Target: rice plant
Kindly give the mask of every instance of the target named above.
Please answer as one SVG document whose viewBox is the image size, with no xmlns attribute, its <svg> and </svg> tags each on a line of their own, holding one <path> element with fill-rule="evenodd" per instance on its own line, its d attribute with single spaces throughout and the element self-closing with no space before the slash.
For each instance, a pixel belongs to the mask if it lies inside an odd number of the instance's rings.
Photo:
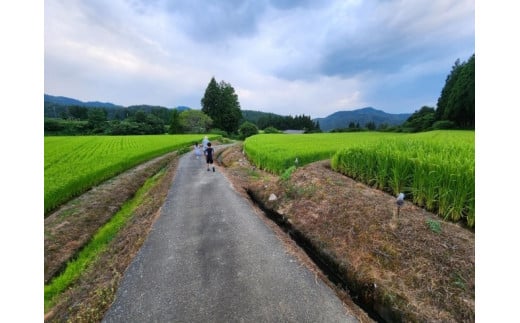
<svg viewBox="0 0 520 323">
<path fill-rule="evenodd" d="M 380 188 L 382 183 L 388 183 L 389 192 L 395 195 L 401 192 L 406 192 L 413 202 L 452 221 L 464 220 L 469 227 L 473 227 L 475 222 L 474 213 L 474 132 L 435 132 L 423 134 L 419 136 L 409 135 L 382 141 L 377 143 L 339 151 L 333 158 L 331 164 L 333 168 L 347 175 L 371 185 L 366 176 L 372 171 L 366 165 L 373 165 L 375 161 L 388 160 L 384 163 L 376 163 L 376 182 Z"/>
<path fill-rule="evenodd" d="M 330 159 L 332 168 L 357 180 L 395 195 L 403 191 L 416 204 L 453 221 L 464 220 L 468 226 L 473 227 L 475 223 L 474 212 L 475 189 L 474 166 L 475 162 L 474 131 L 433 131 L 416 134 L 388 133 L 367 132 L 363 133 L 340 133 L 297 135 L 265 134 L 248 137 L 244 144 L 245 153 L 257 167 L 279 174 L 292 165 L 297 157 L 300 166 L 319 160 Z"/>
<path fill-rule="evenodd" d="M 203 135 L 148 135 L 144 136 L 76 136 L 44 137 L 44 214 L 61 204 L 100 183 L 126 170 L 146 161 L 162 155 L 191 145 L 196 141 L 201 142 Z"/>
</svg>

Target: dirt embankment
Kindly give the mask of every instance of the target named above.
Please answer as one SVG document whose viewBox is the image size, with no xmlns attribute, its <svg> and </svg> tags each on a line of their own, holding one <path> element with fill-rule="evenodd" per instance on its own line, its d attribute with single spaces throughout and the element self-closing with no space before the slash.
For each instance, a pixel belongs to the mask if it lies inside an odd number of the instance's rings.
<svg viewBox="0 0 520 323">
<path fill-rule="evenodd" d="M 80 278 L 60 296 L 56 305 L 45 314 L 45 322 L 99 322 L 112 302 L 120 280 L 124 272 L 144 241 L 164 202 L 174 176 L 178 158 L 175 152 L 148 162 L 128 171 L 97 187 L 65 205 L 45 220 L 45 279 L 49 280 L 65 266 L 66 261 L 72 258 L 100 227 L 114 215 L 126 201 L 132 197 L 148 178 L 154 175 L 161 169 L 165 169 L 165 173 L 154 187 L 146 194 L 142 204 L 135 210 L 130 221 L 111 242 L 105 251 L 99 254 L 96 260 Z"/>
<path fill-rule="evenodd" d="M 459 225 L 444 221 L 436 216 L 408 202 L 402 206 L 398 216 L 395 197 L 357 182 L 330 169 L 328 161 L 317 162 L 297 169 L 287 181 L 256 169 L 242 153 L 241 147 L 233 147 L 219 157 L 236 189 L 248 194 L 293 231 L 307 242 L 343 281 L 347 286 L 351 296 L 385 321 L 473 322 L 475 318 L 474 304 L 475 296 L 475 244 L 473 232 Z"/>
<path fill-rule="evenodd" d="M 127 200 L 131 198 L 144 183 L 147 179 L 176 158 L 176 153 L 170 153 L 140 165 L 95 187 L 79 197 L 62 206 L 47 217 L 44 222 L 44 255 L 45 259 L 44 272 L 45 283 L 49 282 L 82 247 L 92 238 L 93 234 L 115 214 Z"/>
</svg>

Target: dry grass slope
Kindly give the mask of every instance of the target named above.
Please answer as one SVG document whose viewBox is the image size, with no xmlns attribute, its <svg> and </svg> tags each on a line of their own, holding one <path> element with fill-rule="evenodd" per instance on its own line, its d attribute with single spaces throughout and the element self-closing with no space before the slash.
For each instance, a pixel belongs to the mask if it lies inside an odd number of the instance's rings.
<svg viewBox="0 0 520 323">
<path fill-rule="evenodd" d="M 287 181 L 255 169 L 242 154 L 240 146 L 229 150 L 222 155 L 222 162 L 228 167 L 227 172 L 235 182 L 235 188 L 247 190 L 270 211 L 280 215 L 296 230 L 310 241 L 316 249 L 337 267 L 337 271 L 348 283 L 351 294 L 371 306 L 380 316 L 389 321 L 414 321 L 469 322 L 475 319 L 474 303 L 475 297 L 475 251 L 474 233 L 458 225 L 443 220 L 406 201 L 397 218 L 395 197 L 352 180 L 331 170 L 328 161 L 319 162 L 297 169 Z M 268 200 L 272 193 L 278 198 L 273 201 Z"/>
</svg>

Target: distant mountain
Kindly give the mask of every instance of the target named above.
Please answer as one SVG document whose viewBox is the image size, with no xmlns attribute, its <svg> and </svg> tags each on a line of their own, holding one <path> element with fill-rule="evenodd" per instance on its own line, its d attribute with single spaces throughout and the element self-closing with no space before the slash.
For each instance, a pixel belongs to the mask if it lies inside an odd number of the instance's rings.
<svg viewBox="0 0 520 323">
<path fill-rule="evenodd" d="M 142 105 L 136 105 L 125 107 L 126 106 L 117 105 L 112 103 L 95 101 L 84 102 L 79 100 L 67 97 L 59 96 L 55 96 L 44 94 L 44 104 L 48 105 L 54 104 L 52 105 L 74 106 L 91 107 L 114 108 L 132 108 L 139 107 L 148 109 L 151 108 L 165 108 L 160 106 Z M 181 112 L 185 110 L 190 110 L 191 108 L 187 106 L 178 106 L 174 108 Z"/>
<path fill-rule="evenodd" d="M 359 109 L 350 111 L 338 111 L 324 118 L 318 118 L 311 120 L 315 122 L 319 121 L 321 130 L 325 132 L 340 128 L 347 128 L 350 122 L 358 123 L 362 128 L 369 122 L 374 122 L 376 127 L 382 124 L 386 124 L 390 126 L 402 125 L 412 114 L 392 114 L 369 107 Z M 75 99 L 67 97 L 44 94 L 44 117 L 56 118 L 62 115 L 71 106 L 77 106 L 91 108 L 106 108 L 108 115 L 108 119 L 120 118 L 130 112 L 140 110 L 148 113 L 154 110 L 171 110 L 162 106 L 137 105 L 126 107 L 112 103 L 95 101 L 85 102 Z M 272 113 L 250 110 L 242 110 L 243 120 L 249 121 L 257 124 L 259 120 L 266 118 L 276 120 L 289 117 Z M 178 106 L 174 108 L 181 112 L 192 108 L 185 106 Z"/>
<path fill-rule="evenodd" d="M 191 108 L 186 106 L 178 106 L 174 108 L 180 112 L 182 112 L 186 110 L 191 110 Z"/>
<path fill-rule="evenodd" d="M 324 118 L 319 118 L 313 119 L 314 122 L 318 121 L 320 125 L 321 130 L 325 132 L 340 128 L 347 128 L 350 122 L 358 123 L 362 128 L 369 122 L 374 122 L 377 127 L 381 124 L 385 124 L 392 126 L 400 125 L 412 115 L 408 113 L 400 114 L 392 114 L 369 107 L 359 109 L 350 111 L 338 111 Z"/>
<path fill-rule="evenodd" d="M 55 96 L 44 94 L 44 103 L 51 103 L 60 105 L 75 106 L 93 107 L 112 108 L 120 108 L 124 106 L 122 106 L 111 103 L 101 102 L 96 101 L 84 102 L 76 99 L 60 96 Z"/>
<path fill-rule="evenodd" d="M 156 115 L 162 115 L 166 116 L 171 109 L 167 107 L 147 105 L 146 104 L 129 106 L 127 107 L 106 102 L 93 101 L 85 102 L 75 99 L 67 97 L 44 94 L 44 118 L 58 118 L 64 115 L 70 115 L 70 109 L 74 107 L 79 107 L 88 109 L 93 108 L 103 108 L 107 111 L 107 120 L 117 119 L 121 119 L 137 111 L 142 111 L 146 113 L 151 113 L 153 110 Z M 192 109 L 186 106 L 178 106 L 172 109 L 176 109 L 180 112 Z"/>
</svg>

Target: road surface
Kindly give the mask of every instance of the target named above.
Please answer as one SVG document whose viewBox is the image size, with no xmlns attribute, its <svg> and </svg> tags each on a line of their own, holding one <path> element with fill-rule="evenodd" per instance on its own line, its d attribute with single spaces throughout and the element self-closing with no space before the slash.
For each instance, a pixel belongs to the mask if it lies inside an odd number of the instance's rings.
<svg viewBox="0 0 520 323">
<path fill-rule="evenodd" d="M 117 292 L 114 302 L 102 322 L 358 322 L 348 312 L 333 291 L 285 250 L 283 244 L 258 216 L 249 203 L 234 190 L 228 180 L 218 170 L 207 172 L 204 160 L 197 160 L 192 152 L 181 157 L 174 180 L 160 215 L 139 252 L 125 273 Z"/>
</svg>

